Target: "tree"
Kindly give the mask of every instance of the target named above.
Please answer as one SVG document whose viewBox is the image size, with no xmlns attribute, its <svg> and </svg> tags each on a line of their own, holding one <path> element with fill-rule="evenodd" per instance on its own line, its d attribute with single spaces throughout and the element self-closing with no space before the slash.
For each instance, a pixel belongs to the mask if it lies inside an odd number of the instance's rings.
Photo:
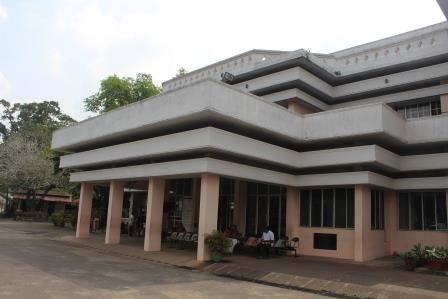
<svg viewBox="0 0 448 299">
<path fill-rule="evenodd" d="M 46 101 L 38 103 L 28 103 L 22 104 L 18 103 L 11 105 L 7 100 L 1 100 L 0 105 L 3 109 L 0 119 L 0 132 L 2 137 L 0 145 L 0 189 L 5 191 L 12 190 L 23 190 L 28 191 L 28 196 L 33 198 L 38 190 L 45 194 L 55 188 L 61 189 L 69 192 L 73 190 L 73 185 L 69 183 L 69 170 L 59 170 L 59 154 L 51 150 L 51 137 L 54 130 L 76 122 L 71 117 L 61 112 L 58 102 L 52 101 Z"/>
<path fill-rule="evenodd" d="M 179 68 L 177 73 L 175 77 L 178 78 L 176 77 L 180 77 L 187 74 L 187 70 L 183 67 Z"/>
<path fill-rule="evenodd" d="M 29 138 L 33 139 L 39 143 L 46 142 L 48 146 L 51 139 L 51 133 L 58 128 L 66 126 L 76 122 L 76 121 L 69 116 L 61 112 L 58 102 L 54 101 L 48 101 L 28 103 L 16 103 L 13 105 L 5 100 L 0 100 L 0 106 L 4 108 L 0 118 L 0 133 L 3 140 L 16 133 L 21 133 Z"/>
<path fill-rule="evenodd" d="M 110 111 L 114 109 L 158 94 L 161 92 L 161 88 L 155 85 L 152 80 L 152 76 L 150 74 L 138 73 L 135 79 L 130 77 L 124 77 L 120 78 L 116 75 L 112 75 L 101 81 L 100 88 L 98 92 L 84 100 L 85 107 L 86 111 L 89 111 L 97 113 L 102 113 Z"/>
</svg>

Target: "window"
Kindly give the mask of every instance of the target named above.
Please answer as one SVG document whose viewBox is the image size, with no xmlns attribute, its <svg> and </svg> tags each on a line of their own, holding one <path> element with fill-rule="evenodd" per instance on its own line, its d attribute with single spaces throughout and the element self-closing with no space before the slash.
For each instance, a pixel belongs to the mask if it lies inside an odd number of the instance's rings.
<svg viewBox="0 0 448 299">
<path fill-rule="evenodd" d="M 399 194 L 399 228 L 409 230 L 447 230 L 447 213 L 446 196 L 445 192 L 403 192 Z"/>
<path fill-rule="evenodd" d="M 384 192 L 382 191 L 376 190 L 372 190 L 371 193 L 371 229 L 374 230 L 383 230 L 384 228 Z"/>
<path fill-rule="evenodd" d="M 300 197 L 300 226 L 313 227 L 350 228 L 354 228 L 354 190 L 351 188 L 339 188 L 335 189 L 321 189 L 301 190 Z"/>
<path fill-rule="evenodd" d="M 406 119 L 410 119 L 424 117 L 439 115 L 441 114 L 441 104 L 439 99 L 434 100 L 426 100 L 425 102 L 417 104 L 407 105 L 396 107 L 395 110 Z"/>
<path fill-rule="evenodd" d="M 247 185 L 247 196 L 246 219 L 246 234 L 251 235 L 259 235 L 267 224 L 273 232 L 276 238 L 279 237 L 284 236 L 286 229 L 286 188 L 282 186 L 276 185 L 260 184 L 248 182 Z"/>
</svg>

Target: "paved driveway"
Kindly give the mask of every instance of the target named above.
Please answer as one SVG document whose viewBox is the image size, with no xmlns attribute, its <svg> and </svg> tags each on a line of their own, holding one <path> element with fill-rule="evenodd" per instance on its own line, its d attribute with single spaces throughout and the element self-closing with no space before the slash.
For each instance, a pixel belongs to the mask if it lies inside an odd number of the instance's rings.
<svg viewBox="0 0 448 299">
<path fill-rule="evenodd" d="M 15 222 L 7 220 L 0 220 L 0 298 L 145 298 L 233 298 L 329 298 L 323 296 L 228 279 L 214 276 L 206 273 L 182 269 L 126 257 L 100 253 L 92 249 L 81 247 L 74 247 L 62 242 L 49 239 L 62 231 L 51 228 L 47 224 Z"/>
</svg>

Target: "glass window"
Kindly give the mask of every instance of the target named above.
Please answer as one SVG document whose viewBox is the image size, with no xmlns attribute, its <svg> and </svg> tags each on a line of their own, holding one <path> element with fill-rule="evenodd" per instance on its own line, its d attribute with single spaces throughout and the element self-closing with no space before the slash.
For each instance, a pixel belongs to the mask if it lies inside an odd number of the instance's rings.
<svg viewBox="0 0 448 299">
<path fill-rule="evenodd" d="M 410 105 L 406 107 L 406 117 L 407 119 L 416 118 L 418 117 L 418 105 L 414 104 L 416 105 Z"/>
<path fill-rule="evenodd" d="M 448 230 L 447 221 L 447 213 L 446 198 L 446 193 L 444 192 L 436 192 L 435 201 L 436 199 L 436 212 L 437 226 L 437 230 Z"/>
<path fill-rule="evenodd" d="M 435 205 L 435 194 L 432 192 L 423 192 L 423 224 L 425 230 L 436 230 L 436 224 Z"/>
<path fill-rule="evenodd" d="M 441 104 L 440 100 L 436 100 L 436 101 L 431 102 L 431 115 L 440 115 L 441 113 Z"/>
<path fill-rule="evenodd" d="M 340 228 L 345 228 L 347 225 L 347 204 L 346 193 L 346 189 L 342 189 L 340 188 L 335 190 L 335 227 Z"/>
<path fill-rule="evenodd" d="M 316 190 L 312 190 L 311 215 L 311 226 L 316 227 L 321 227 L 322 225 L 322 190 L 318 189 Z"/>
<path fill-rule="evenodd" d="M 372 190 L 371 193 L 371 229 L 376 230 L 380 230 L 384 229 L 384 192 L 382 191 L 376 190 Z"/>
<path fill-rule="evenodd" d="M 418 105 L 418 109 L 419 117 L 426 117 L 431 115 L 431 112 L 430 103 L 422 103 Z"/>
<path fill-rule="evenodd" d="M 347 189 L 343 188 L 336 189 L 323 189 L 301 190 L 300 199 L 300 226 L 325 227 L 350 228 L 354 228 L 354 189 L 352 188 Z"/>
<path fill-rule="evenodd" d="M 322 215 L 323 227 L 334 227 L 333 218 L 334 202 L 333 193 L 333 189 L 324 189 L 323 192 L 323 210 Z"/>
<path fill-rule="evenodd" d="M 300 196 L 300 225 L 303 226 L 310 226 L 310 217 L 309 219 L 310 211 L 310 191 L 308 190 L 302 190 Z"/>
<path fill-rule="evenodd" d="M 399 229 L 425 230 L 447 230 L 447 217 L 446 194 L 445 192 L 403 192 L 399 194 Z"/>
</svg>

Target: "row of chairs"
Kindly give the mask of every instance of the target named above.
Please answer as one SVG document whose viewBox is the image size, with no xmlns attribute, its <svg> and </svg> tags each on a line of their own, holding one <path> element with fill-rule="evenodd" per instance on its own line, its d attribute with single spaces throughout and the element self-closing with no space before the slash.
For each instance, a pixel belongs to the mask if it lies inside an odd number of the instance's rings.
<svg viewBox="0 0 448 299">
<path fill-rule="evenodd" d="M 197 246 L 198 240 L 198 234 L 196 233 L 182 232 L 172 232 L 166 238 L 168 246 L 173 245 L 173 247 L 178 246 L 176 247 L 183 249 L 181 248 L 189 247 L 187 246 L 193 247 Z"/>
</svg>

